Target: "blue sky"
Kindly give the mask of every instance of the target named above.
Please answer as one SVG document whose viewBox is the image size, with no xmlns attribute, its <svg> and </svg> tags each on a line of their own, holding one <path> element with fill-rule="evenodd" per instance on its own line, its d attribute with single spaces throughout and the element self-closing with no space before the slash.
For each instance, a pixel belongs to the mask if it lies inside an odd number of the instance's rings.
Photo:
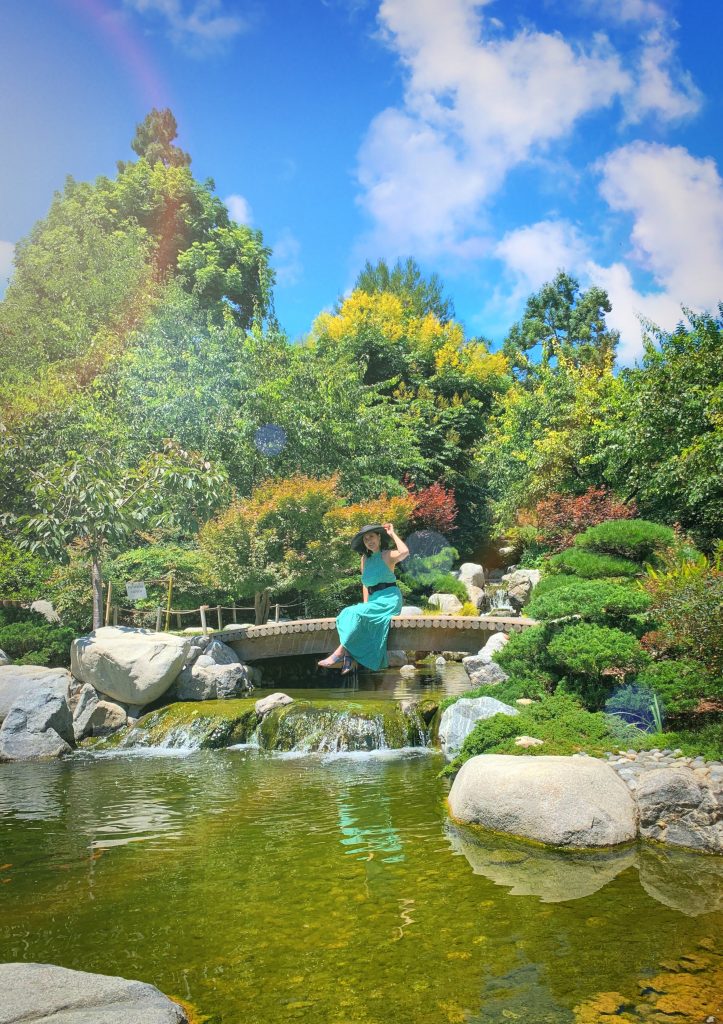
<svg viewBox="0 0 723 1024">
<path fill-rule="evenodd" d="M 114 173 L 116 159 L 129 157 L 134 127 L 153 106 L 170 106 L 179 121 L 180 144 L 192 154 L 196 177 L 212 177 L 234 216 L 261 229 L 275 253 L 277 314 L 292 338 L 305 334 L 316 314 L 350 288 L 365 259 L 415 256 L 424 269 L 440 273 L 470 336 L 484 334 L 497 344 L 523 309 L 525 298 L 561 267 L 608 290 L 614 306 L 609 322 L 622 331 L 620 362 L 631 363 L 640 353 L 639 313 L 670 329 L 681 316 L 681 305 L 712 310 L 723 297 L 723 78 L 719 53 L 723 27 L 723 3 L 689 0 L 314 0 L 26 0 L 0 6 L 0 132 L 0 280 L 10 274 L 13 245 L 28 232 L 68 173 L 83 180 Z"/>
</svg>

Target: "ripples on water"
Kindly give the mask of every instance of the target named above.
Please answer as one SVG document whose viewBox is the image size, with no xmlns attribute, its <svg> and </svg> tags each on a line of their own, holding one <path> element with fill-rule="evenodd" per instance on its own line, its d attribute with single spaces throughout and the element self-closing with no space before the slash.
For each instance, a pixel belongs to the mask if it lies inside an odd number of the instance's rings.
<svg viewBox="0 0 723 1024">
<path fill-rule="evenodd" d="M 658 971 L 659 960 L 679 956 L 720 931 L 720 877 L 717 860 L 650 848 L 570 857 L 453 828 L 445 819 L 439 755 L 416 751 L 286 758 L 245 749 L 178 756 L 77 756 L 49 765 L 0 765 L 0 959 L 48 962 L 145 980 L 190 1001 L 219 1024 L 329 1021 L 350 1024 L 574 1021 L 574 1007 L 602 991 L 638 992 L 637 981 Z"/>
</svg>

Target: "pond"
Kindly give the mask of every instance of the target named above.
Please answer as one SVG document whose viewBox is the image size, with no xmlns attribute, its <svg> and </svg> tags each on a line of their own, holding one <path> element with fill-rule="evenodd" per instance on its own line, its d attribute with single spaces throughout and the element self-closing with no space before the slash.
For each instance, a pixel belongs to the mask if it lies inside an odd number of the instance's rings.
<svg viewBox="0 0 723 1024">
<path fill-rule="evenodd" d="M 717 859 L 652 847 L 634 847 L 613 853 L 565 855 L 449 825 L 444 802 L 449 784 L 437 778 L 444 761 L 429 749 L 319 755 L 277 754 L 246 748 L 226 750 L 78 753 L 60 763 L 0 765 L 0 960 L 44 962 L 147 981 L 193 1005 L 200 1017 L 218 1024 L 274 1024 L 281 1021 L 396 1024 L 593 1021 L 598 1003 L 619 992 L 645 1018 L 648 982 L 666 970 L 680 982 L 695 967 L 696 992 L 715 978 L 714 938 L 721 933 L 722 869 Z M 316 694 L 343 700 L 343 691 L 315 690 Z"/>
</svg>

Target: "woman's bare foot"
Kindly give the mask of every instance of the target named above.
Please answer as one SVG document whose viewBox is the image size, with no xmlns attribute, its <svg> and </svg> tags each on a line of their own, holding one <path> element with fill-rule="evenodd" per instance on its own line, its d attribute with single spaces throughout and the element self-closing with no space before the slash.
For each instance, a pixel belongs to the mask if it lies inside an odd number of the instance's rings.
<svg viewBox="0 0 723 1024">
<path fill-rule="evenodd" d="M 316 663 L 318 666 L 324 668 L 341 667 L 344 657 L 346 653 L 344 647 L 340 647 L 326 658 Z"/>
</svg>

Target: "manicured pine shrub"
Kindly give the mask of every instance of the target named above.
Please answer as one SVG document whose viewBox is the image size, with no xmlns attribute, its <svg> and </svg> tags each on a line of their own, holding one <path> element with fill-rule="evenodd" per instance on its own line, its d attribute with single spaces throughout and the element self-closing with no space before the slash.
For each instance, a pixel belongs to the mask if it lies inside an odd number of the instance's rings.
<svg viewBox="0 0 723 1024">
<path fill-rule="evenodd" d="M 556 678 L 553 672 L 556 663 L 549 657 L 547 651 L 549 640 L 555 632 L 543 624 L 513 634 L 506 645 L 494 654 L 493 659 L 511 677 L 523 679 L 533 675 L 539 679 L 539 685 L 547 688 L 553 686 Z"/>
<path fill-rule="evenodd" d="M 568 574 L 587 579 L 592 579 L 618 577 L 631 577 L 639 575 L 641 571 L 640 565 L 632 560 L 594 551 L 574 547 L 549 558 L 548 567 L 552 573 L 559 573 Z"/>
<path fill-rule="evenodd" d="M 558 684 L 557 692 L 571 692 L 579 695 L 586 707 L 593 711 L 602 707 L 616 683 L 623 681 L 626 675 L 637 671 L 645 666 L 649 659 L 634 636 L 619 629 L 601 626 L 591 623 L 580 623 L 566 627 L 549 643 L 547 654 L 556 663 L 559 674 L 565 673 L 565 679 Z"/>
<path fill-rule="evenodd" d="M 582 548 L 617 555 L 641 563 L 656 553 L 673 546 L 675 542 L 675 532 L 669 527 L 642 519 L 611 520 L 590 528 L 575 538 L 575 546 Z"/>
<path fill-rule="evenodd" d="M 696 710 L 702 702 L 723 705 L 723 678 L 710 673 L 702 663 L 691 660 L 669 660 L 651 664 L 644 668 L 637 678 L 637 684 L 645 687 L 657 695 L 666 715 L 671 716 L 685 715 Z"/>
<path fill-rule="evenodd" d="M 7 622 L 5 614 L 0 616 L 0 648 L 17 664 L 26 664 L 53 667 L 64 667 L 70 664 L 70 645 L 75 636 L 74 630 L 68 627 L 49 623 L 41 616 L 34 613 L 24 612 L 25 618 L 18 621 Z"/>
<path fill-rule="evenodd" d="M 633 587 L 600 580 L 586 580 L 567 577 L 567 585 L 558 587 L 540 595 L 536 589 L 525 613 L 534 618 L 548 620 L 577 615 L 588 621 L 604 624 L 619 624 L 625 626 L 627 616 L 640 614 L 648 608 L 651 600 L 646 593 Z"/>
</svg>

